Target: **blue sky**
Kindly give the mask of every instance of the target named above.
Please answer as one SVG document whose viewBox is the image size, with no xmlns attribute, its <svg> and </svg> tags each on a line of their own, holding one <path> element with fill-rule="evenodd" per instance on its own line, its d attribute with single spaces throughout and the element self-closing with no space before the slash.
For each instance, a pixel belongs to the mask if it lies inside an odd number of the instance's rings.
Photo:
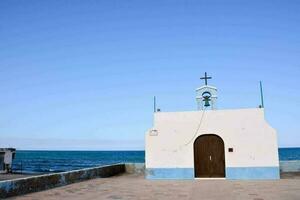
<svg viewBox="0 0 300 200">
<path fill-rule="evenodd" d="M 181 1 L 146 1 L 130 0 L 94 1 L 62 0 L 58 1 L 2 0 L 0 7 L 0 145 L 16 147 L 22 149 L 144 149 L 144 132 L 152 126 L 153 95 L 157 96 L 158 106 L 164 111 L 196 110 L 195 88 L 203 84 L 199 79 L 206 70 L 213 78 L 209 83 L 218 87 L 219 91 L 218 107 L 221 109 L 257 107 L 260 103 L 259 90 L 259 81 L 263 80 L 265 96 L 266 117 L 272 126 L 278 130 L 279 147 L 300 146 L 300 113 L 300 36 L 300 1 L 295 1 Z"/>
</svg>

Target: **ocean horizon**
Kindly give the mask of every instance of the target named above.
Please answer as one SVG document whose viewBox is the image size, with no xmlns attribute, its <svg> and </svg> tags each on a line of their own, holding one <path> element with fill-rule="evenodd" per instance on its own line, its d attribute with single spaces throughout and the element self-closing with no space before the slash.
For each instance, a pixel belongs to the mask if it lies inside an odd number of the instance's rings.
<svg viewBox="0 0 300 200">
<path fill-rule="evenodd" d="M 17 150 L 16 153 L 12 168 L 14 172 L 21 173 L 42 173 L 61 172 L 85 168 L 99 166 L 114 164 L 119 163 L 145 163 L 145 150 L 105 150 L 101 151 L 93 150 Z M 300 160 L 300 147 L 278 148 L 279 154 L 279 160 L 281 161 Z"/>
</svg>

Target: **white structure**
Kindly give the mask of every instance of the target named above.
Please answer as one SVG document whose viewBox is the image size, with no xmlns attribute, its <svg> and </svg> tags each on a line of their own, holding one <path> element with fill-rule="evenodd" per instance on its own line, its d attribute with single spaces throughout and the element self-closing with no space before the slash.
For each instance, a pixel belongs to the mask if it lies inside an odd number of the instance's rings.
<svg viewBox="0 0 300 200">
<path fill-rule="evenodd" d="M 12 163 L 13 158 L 14 160 L 15 152 L 16 150 L 13 148 L 0 148 L 0 173 L 6 172 L 10 172 L 11 171 Z"/>
<path fill-rule="evenodd" d="M 183 179 L 206 178 L 247 179 L 279 179 L 279 167 L 277 137 L 276 132 L 264 119 L 264 109 L 257 108 L 251 109 L 219 110 L 206 110 L 183 112 L 158 112 L 154 113 L 154 125 L 146 134 L 146 178 L 151 179 Z"/>
<path fill-rule="evenodd" d="M 205 108 L 205 98 L 204 96 L 206 92 L 209 96 L 210 97 L 209 102 L 210 105 L 212 110 L 216 109 L 217 97 L 217 88 L 212 86 L 206 85 L 205 85 L 201 87 L 196 89 L 196 99 L 198 107 L 198 110 L 204 110 Z"/>
</svg>

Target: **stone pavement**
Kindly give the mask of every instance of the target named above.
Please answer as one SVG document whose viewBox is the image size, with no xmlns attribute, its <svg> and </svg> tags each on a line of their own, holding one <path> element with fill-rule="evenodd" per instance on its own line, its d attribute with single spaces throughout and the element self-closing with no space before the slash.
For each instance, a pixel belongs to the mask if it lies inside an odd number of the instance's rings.
<svg viewBox="0 0 300 200">
<path fill-rule="evenodd" d="M 145 180 L 143 176 L 131 175 L 126 174 L 109 178 L 102 178 L 94 179 L 61 187 L 49 190 L 11 198 L 9 199 L 26 200 L 55 200 L 59 199 L 74 200 L 85 199 L 83 200 L 106 199 L 113 200 L 120 199 L 139 199 L 143 200 L 150 199 L 156 200 L 165 199 L 169 200 L 184 199 L 195 200 L 193 199 L 210 200 L 280 200 L 300 200 L 300 179 L 284 179 L 273 181 L 243 181 L 221 180 Z"/>
</svg>

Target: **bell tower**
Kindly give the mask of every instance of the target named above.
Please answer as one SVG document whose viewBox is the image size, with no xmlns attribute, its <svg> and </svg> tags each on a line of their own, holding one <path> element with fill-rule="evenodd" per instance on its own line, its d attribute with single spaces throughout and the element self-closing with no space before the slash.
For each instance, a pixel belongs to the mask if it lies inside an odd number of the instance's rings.
<svg viewBox="0 0 300 200">
<path fill-rule="evenodd" d="M 202 86 L 196 89 L 196 98 L 198 109 L 198 110 L 202 110 L 210 108 L 213 110 L 216 109 L 217 95 L 217 88 L 209 85 L 207 84 L 207 80 L 212 78 L 213 77 L 208 77 L 206 72 L 205 71 L 205 76 L 200 78 L 201 79 L 205 80 L 205 85 Z"/>
</svg>

